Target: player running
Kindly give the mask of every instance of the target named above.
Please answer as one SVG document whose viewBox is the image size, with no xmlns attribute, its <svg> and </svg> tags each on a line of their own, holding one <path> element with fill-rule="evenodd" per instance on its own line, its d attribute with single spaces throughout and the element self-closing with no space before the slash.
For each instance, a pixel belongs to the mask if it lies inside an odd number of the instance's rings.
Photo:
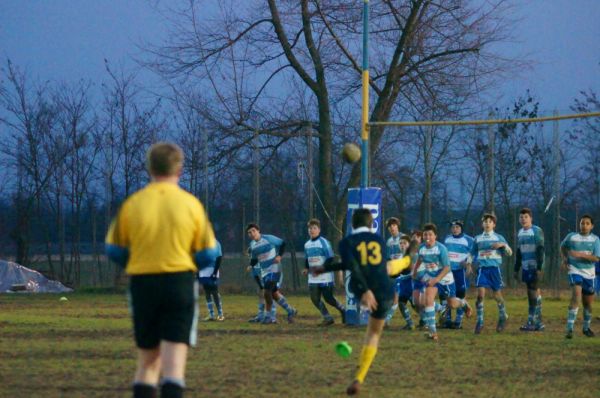
<svg viewBox="0 0 600 398">
<path fill-rule="evenodd" d="M 466 293 L 469 287 L 468 277 L 472 272 L 472 265 L 471 267 L 472 258 L 471 253 L 473 245 L 473 238 L 464 233 L 464 224 L 462 220 L 457 219 L 450 222 L 451 234 L 445 238 L 444 243 L 448 251 L 448 255 L 450 263 L 451 271 L 453 275 L 456 289 L 456 297 L 460 299 L 466 299 Z M 462 321 L 464 313 L 462 308 L 456 309 L 456 319 L 452 322 L 452 308 L 447 308 L 444 323 L 445 327 L 455 329 L 462 329 Z"/>
<path fill-rule="evenodd" d="M 484 300 L 487 287 L 492 290 L 498 307 L 499 315 L 496 331 L 501 333 L 505 328 L 508 317 L 505 306 L 505 302 L 501 290 L 504 285 L 500 269 L 503 255 L 512 256 L 512 251 L 504 237 L 494 231 L 496 224 L 496 215 L 485 213 L 482 218 L 483 233 L 475 237 L 474 241 L 472 254 L 474 258 L 474 262 L 478 267 L 476 286 L 478 290 L 477 303 L 476 301 L 477 320 L 474 332 L 476 334 L 480 334 L 484 326 Z"/>
<path fill-rule="evenodd" d="M 533 225 L 532 212 L 529 208 L 524 208 L 520 210 L 519 221 L 522 227 L 519 231 L 517 237 L 517 244 L 514 269 L 514 278 L 519 281 L 519 271 L 522 267 L 521 275 L 521 279 L 527 286 L 527 290 L 529 307 L 527 323 L 520 327 L 520 331 L 542 331 L 545 327 L 542 321 L 542 301 L 541 290 L 539 286 L 540 281 L 543 270 L 545 256 L 544 249 L 544 235 L 543 231 L 540 227 Z"/>
<path fill-rule="evenodd" d="M 340 312 L 342 323 L 344 323 L 345 315 L 345 309 L 343 305 L 337 301 L 334 295 L 334 272 L 330 272 L 319 275 L 315 275 L 309 272 L 310 268 L 318 267 L 333 263 L 334 258 L 334 254 L 329 241 L 321 236 L 320 221 L 317 219 L 310 219 L 307 224 L 310 239 L 304 244 L 305 262 L 305 268 L 302 274 L 307 275 L 311 301 L 320 312 L 323 317 L 320 326 L 328 326 L 334 324 L 334 319 L 330 314 L 322 300 L 321 302 L 321 296 L 330 305 L 334 307 Z"/>
<path fill-rule="evenodd" d="M 251 240 L 250 245 L 251 258 L 250 263 L 251 267 L 259 265 L 261 273 L 260 278 L 264 287 L 265 309 L 265 313 L 262 323 L 267 324 L 277 323 L 277 319 L 270 314 L 273 306 L 274 301 L 286 310 L 288 323 L 293 323 L 294 319 L 297 314 L 297 310 L 290 305 L 279 289 L 280 287 L 279 282 L 282 274 L 281 265 L 281 259 L 285 249 L 285 244 L 283 240 L 275 236 L 271 235 L 261 234 L 259 225 L 252 223 L 247 225 L 246 232 Z"/>
<path fill-rule="evenodd" d="M 583 334 L 588 337 L 594 337 L 595 335 L 590 326 L 592 318 L 592 305 L 594 297 L 595 267 L 595 263 L 600 261 L 600 239 L 592 232 L 594 224 L 591 216 L 586 214 L 581 217 L 580 222 L 580 233 L 573 232 L 567 235 L 561 244 L 562 266 L 568 269 L 568 275 L 572 293 L 568 312 L 566 338 L 570 340 L 573 336 L 573 330 L 578 311 L 579 302 L 582 302 L 584 307 L 583 326 Z"/>
</svg>

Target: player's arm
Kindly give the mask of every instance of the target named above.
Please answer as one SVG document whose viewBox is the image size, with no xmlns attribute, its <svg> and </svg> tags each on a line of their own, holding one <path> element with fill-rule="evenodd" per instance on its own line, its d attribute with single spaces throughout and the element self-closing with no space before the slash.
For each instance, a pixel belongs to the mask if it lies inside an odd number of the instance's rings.
<svg viewBox="0 0 600 398">
<path fill-rule="evenodd" d="M 537 238 L 536 247 L 536 257 L 537 271 L 542 271 L 544 266 L 545 258 L 545 239 L 543 231 L 539 228 L 539 234 Z"/>
<path fill-rule="evenodd" d="M 444 266 L 441 271 L 436 277 L 429 280 L 428 283 L 429 286 L 432 287 L 434 286 L 442 280 L 446 274 L 450 271 L 450 267 L 448 266 Z"/>
<path fill-rule="evenodd" d="M 353 293 L 358 297 L 362 297 L 363 294 L 369 290 L 369 288 L 366 279 L 363 274 L 359 264 L 354 257 L 353 249 L 349 247 L 348 241 L 341 241 L 340 244 L 340 253 L 342 261 L 343 267 L 351 272 L 351 284 L 353 288 Z"/>
<path fill-rule="evenodd" d="M 126 236 L 126 231 L 123 222 L 119 219 L 123 216 L 121 209 L 115 218 L 111 223 L 105 241 L 105 251 L 109 260 L 119 265 L 120 267 L 125 268 L 129 258 L 129 251 Z"/>
</svg>

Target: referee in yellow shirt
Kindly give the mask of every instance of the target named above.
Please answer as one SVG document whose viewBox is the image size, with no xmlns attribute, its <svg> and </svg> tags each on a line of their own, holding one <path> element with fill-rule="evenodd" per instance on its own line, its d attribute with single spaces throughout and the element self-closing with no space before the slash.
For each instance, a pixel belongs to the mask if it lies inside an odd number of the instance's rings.
<svg viewBox="0 0 600 398">
<path fill-rule="evenodd" d="M 216 256 L 216 242 L 213 230 L 202 205 L 195 197 L 178 186 L 183 164 L 183 152 L 176 144 L 162 142 L 154 145 L 148 150 L 146 165 L 152 181 L 145 187 L 132 195 L 125 201 L 111 225 L 106 238 L 106 250 L 109 258 L 123 266 L 130 277 L 129 291 L 135 338 L 138 349 L 138 358 L 132 394 L 136 398 L 156 397 L 160 380 L 161 398 L 183 397 L 185 371 L 188 347 L 195 345 L 198 314 L 197 301 L 198 288 L 195 276 L 198 269 L 214 260 Z"/>
</svg>

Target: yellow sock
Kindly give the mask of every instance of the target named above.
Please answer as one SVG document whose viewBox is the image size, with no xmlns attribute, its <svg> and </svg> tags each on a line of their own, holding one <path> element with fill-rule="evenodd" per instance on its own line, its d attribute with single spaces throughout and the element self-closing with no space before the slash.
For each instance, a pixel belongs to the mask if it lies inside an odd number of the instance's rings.
<svg viewBox="0 0 600 398">
<path fill-rule="evenodd" d="M 363 346 L 359 359 L 359 368 L 357 371 L 355 378 L 357 380 L 361 383 L 363 383 L 366 376 L 375 356 L 377 352 L 377 346 Z"/>
</svg>

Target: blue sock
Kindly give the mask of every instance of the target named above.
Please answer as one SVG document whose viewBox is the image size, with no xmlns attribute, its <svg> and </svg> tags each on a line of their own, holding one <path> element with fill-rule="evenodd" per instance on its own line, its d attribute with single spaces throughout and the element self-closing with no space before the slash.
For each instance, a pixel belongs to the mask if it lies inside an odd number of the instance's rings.
<svg viewBox="0 0 600 398">
<path fill-rule="evenodd" d="M 214 310 L 213 301 L 207 301 L 207 306 L 209 314 L 211 318 L 214 317 Z"/>
<path fill-rule="evenodd" d="M 265 303 L 263 303 L 259 302 L 258 307 L 258 312 L 257 316 L 259 317 L 263 317 L 264 315 L 265 307 Z"/>
<path fill-rule="evenodd" d="M 395 312 L 398 308 L 398 304 L 393 304 L 389 311 L 387 312 L 385 320 L 387 322 L 389 322 L 392 318 Z"/>
<path fill-rule="evenodd" d="M 461 325 L 462 321 L 464 315 L 464 311 L 463 307 L 459 307 L 456 311 L 456 313 L 455 324 Z"/>
<path fill-rule="evenodd" d="M 476 305 L 477 317 L 477 323 L 483 324 L 484 320 L 484 308 L 483 301 L 479 302 L 479 300 Z"/>
<path fill-rule="evenodd" d="M 583 323 L 583 330 L 586 330 L 590 328 L 590 326 L 592 318 L 592 314 L 591 310 L 584 308 Z"/>
<path fill-rule="evenodd" d="M 572 309 L 569 308 L 568 312 L 567 325 L 567 331 L 573 331 L 575 321 L 577 316 L 578 310 L 578 308 Z"/>
<path fill-rule="evenodd" d="M 448 308 L 446 312 L 446 321 L 448 322 L 452 322 L 452 312 L 451 308 Z"/>
<path fill-rule="evenodd" d="M 408 325 L 412 325 L 413 323 L 412 319 L 411 318 L 410 312 L 406 305 L 407 304 L 400 303 L 399 306 L 404 319 Z"/>
<path fill-rule="evenodd" d="M 430 306 L 432 307 L 426 307 L 424 311 L 425 321 L 427 324 L 431 333 L 436 333 L 435 311 L 435 306 Z"/>
<path fill-rule="evenodd" d="M 528 319 L 527 323 L 531 325 L 534 324 L 535 315 L 536 309 L 536 307 L 534 306 L 529 305 L 528 312 Z"/>
<path fill-rule="evenodd" d="M 217 312 L 219 316 L 221 316 L 223 315 L 222 306 L 222 301 L 220 293 L 219 295 L 219 301 L 217 307 Z"/>
<path fill-rule="evenodd" d="M 289 313 L 293 312 L 293 310 L 291 307 L 288 303 L 286 299 L 282 294 L 280 297 L 281 298 L 277 300 L 277 303 Z"/>
<path fill-rule="evenodd" d="M 499 314 L 499 319 L 503 319 L 503 320 L 507 319 L 507 315 L 504 301 L 502 301 L 497 303 Z"/>
<path fill-rule="evenodd" d="M 542 321 L 542 299 L 541 295 L 537 296 L 537 297 L 534 315 L 535 321 L 537 323 L 541 323 Z"/>
</svg>

